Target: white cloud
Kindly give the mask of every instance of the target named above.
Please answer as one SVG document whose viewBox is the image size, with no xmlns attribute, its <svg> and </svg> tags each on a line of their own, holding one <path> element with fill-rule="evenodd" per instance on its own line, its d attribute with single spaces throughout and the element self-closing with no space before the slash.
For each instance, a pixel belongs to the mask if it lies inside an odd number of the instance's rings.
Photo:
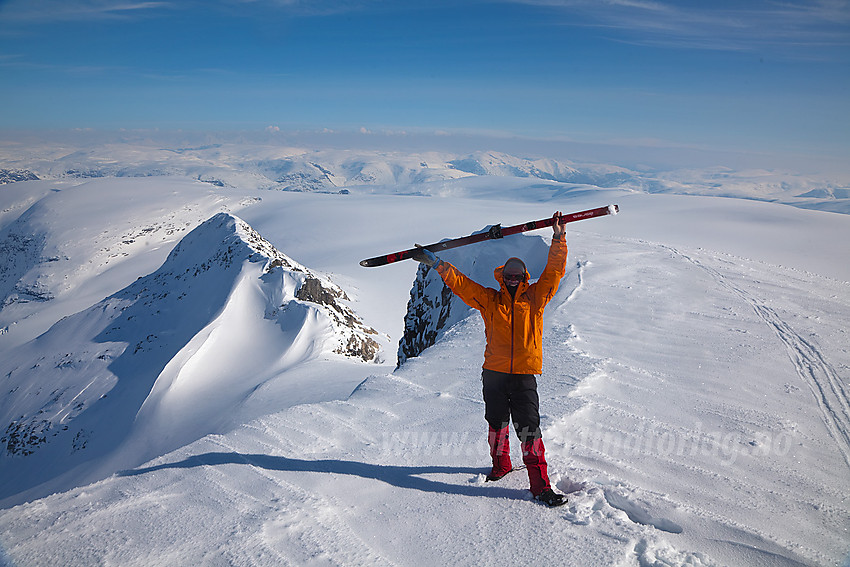
<svg viewBox="0 0 850 567">
<path fill-rule="evenodd" d="M 362 10 L 374 5 L 379 4 L 382 0 L 219 0 L 229 4 L 248 4 L 258 6 L 265 6 L 282 9 L 290 15 L 313 16 L 323 16 Z"/>
<path fill-rule="evenodd" d="M 768 48 L 782 52 L 811 48 L 850 47 L 850 0 L 757 0 L 733 3 L 719 2 L 702 2 L 686 3 L 667 0 L 503 0 L 509 2 L 561 9 L 566 24 L 610 29 L 615 35 L 611 38 L 638 44 L 701 49 L 753 51 Z"/>
<path fill-rule="evenodd" d="M 60 0 L 11 0 L 2 7 L 2 19 L 6 22 L 26 22 L 65 21 L 123 18 L 146 13 L 162 8 L 167 8 L 175 6 L 171 2 L 161 1 L 96 0 L 78 0 L 71 2 Z"/>
</svg>

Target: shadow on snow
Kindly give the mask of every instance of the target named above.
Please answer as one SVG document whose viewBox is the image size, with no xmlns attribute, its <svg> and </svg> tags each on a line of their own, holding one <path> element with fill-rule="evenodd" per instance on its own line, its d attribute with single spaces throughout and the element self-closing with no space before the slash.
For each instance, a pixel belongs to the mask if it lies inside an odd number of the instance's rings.
<svg viewBox="0 0 850 567">
<path fill-rule="evenodd" d="M 389 465 L 380 465 L 351 461 L 326 459 L 322 460 L 305 460 L 286 457 L 232 452 L 212 452 L 190 457 L 182 461 L 131 470 L 120 471 L 117 475 L 123 477 L 136 476 L 167 469 L 188 469 L 198 467 L 232 464 L 247 465 L 271 471 L 292 472 L 306 472 L 356 476 L 366 479 L 376 480 L 401 488 L 418 490 L 423 492 L 485 497 L 525 499 L 528 494 L 527 490 L 501 487 L 481 486 L 471 481 L 467 484 L 456 484 L 424 478 L 420 475 L 437 474 L 466 474 L 473 475 L 486 474 L 486 469 L 466 467 L 432 466 L 412 467 Z"/>
</svg>

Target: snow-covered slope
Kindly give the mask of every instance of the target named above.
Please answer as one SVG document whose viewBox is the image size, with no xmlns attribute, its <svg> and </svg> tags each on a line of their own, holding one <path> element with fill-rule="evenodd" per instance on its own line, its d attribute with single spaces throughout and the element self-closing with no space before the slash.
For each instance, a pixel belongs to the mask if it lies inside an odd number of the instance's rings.
<svg viewBox="0 0 850 567">
<path fill-rule="evenodd" d="M 846 321 L 850 320 L 850 216 L 756 201 L 579 185 L 531 176 L 475 175 L 448 167 L 457 177 L 390 186 L 364 185 L 316 160 L 339 186 L 326 193 L 261 190 L 252 185 L 230 187 L 172 177 L 59 179 L 15 183 L 0 188 L 0 219 L 8 276 L 0 348 L 3 424 L 23 423 L 34 436 L 7 436 L 1 466 L 6 491 L 0 512 L 0 562 L 12 565 L 320 564 L 809 565 L 844 565 L 850 548 L 848 354 Z M 552 481 L 571 497 L 568 506 L 552 511 L 531 501 L 523 473 L 485 484 L 488 460 L 480 387 L 484 327 L 476 312 L 446 301 L 431 275 L 410 262 L 366 270 L 356 263 L 365 257 L 462 235 L 496 222 L 511 224 L 616 201 L 622 214 L 569 225 L 569 271 L 546 313 L 543 373 L 539 380 L 543 426 Z M 480 282 L 492 284 L 492 267 L 517 254 L 539 272 L 548 230 L 444 253 Z M 379 342 L 384 364 L 333 353 L 346 343 L 342 305 L 355 309 L 365 322 L 350 335 Z M 421 311 L 419 335 L 435 342 L 395 369 L 394 354 L 408 304 Z M 242 149 L 244 162 L 287 157 Z M 345 289 L 339 310 L 324 304 Z"/>
<path fill-rule="evenodd" d="M 192 563 L 222 559 L 234 564 L 530 564 L 540 560 L 567 565 L 818 565 L 836 563 L 846 552 L 846 470 L 841 438 L 829 435 L 830 428 L 848 428 L 841 411 L 839 369 L 846 365 L 841 322 L 850 312 L 844 283 L 715 252 L 677 249 L 634 239 L 572 233 L 570 271 L 547 314 L 545 369 L 540 381 L 545 436 L 554 483 L 571 497 L 565 509 L 547 510 L 530 500 L 522 472 L 497 483 L 486 483 L 486 437 L 479 378 L 483 338 L 482 321 L 474 314 L 445 332 L 440 341 L 393 373 L 369 375 L 347 400 L 299 406 L 252 421 L 226 435 L 211 435 L 166 456 L 98 483 L 9 510 L 0 519 L 7 539 L 7 553 L 21 564 L 83 564 L 91 559 L 129 564 Z M 821 408 L 817 389 L 830 388 L 830 406 Z M 806 301 L 806 313 L 796 311 L 799 301 Z"/>
</svg>

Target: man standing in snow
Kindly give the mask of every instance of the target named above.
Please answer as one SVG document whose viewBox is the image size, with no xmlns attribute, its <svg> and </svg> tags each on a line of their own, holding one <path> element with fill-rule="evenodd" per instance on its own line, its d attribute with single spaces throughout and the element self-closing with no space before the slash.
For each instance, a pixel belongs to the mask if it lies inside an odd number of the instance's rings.
<svg viewBox="0 0 850 567">
<path fill-rule="evenodd" d="M 435 269 L 450 289 L 468 305 L 480 311 L 485 323 L 486 346 L 482 375 L 485 416 L 489 426 L 488 438 L 493 465 L 487 480 L 498 480 L 512 470 L 509 447 L 509 424 L 512 419 L 522 446 L 523 461 L 527 468 L 531 491 L 535 498 L 552 507 L 566 503 L 566 497 L 553 491 L 549 481 L 541 432 L 536 377 L 542 370 L 543 309 L 554 295 L 566 271 L 567 246 L 565 224 L 558 224 L 556 219 L 546 266 L 537 282 L 529 284 L 530 276 L 523 261 L 518 258 L 511 258 L 493 272 L 500 285 L 500 290 L 485 287 L 473 281 L 448 262 L 442 261 L 424 247 L 415 259 Z M 555 219 L 562 215 L 556 211 Z"/>
</svg>

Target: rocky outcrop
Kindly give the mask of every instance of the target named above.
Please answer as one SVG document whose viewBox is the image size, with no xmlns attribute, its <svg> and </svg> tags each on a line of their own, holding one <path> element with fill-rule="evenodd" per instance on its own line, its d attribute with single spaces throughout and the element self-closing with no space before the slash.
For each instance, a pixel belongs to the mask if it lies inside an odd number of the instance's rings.
<svg viewBox="0 0 850 567">
<path fill-rule="evenodd" d="M 8 169 L 0 168 L 0 185 L 17 182 L 39 180 L 39 177 L 34 173 L 28 170 Z"/>
<path fill-rule="evenodd" d="M 444 283 L 436 271 L 424 265 L 420 265 L 411 290 L 404 322 L 404 329 L 398 350 L 398 367 L 408 359 L 418 356 L 422 351 L 436 343 L 438 337 L 446 330 L 450 323 L 456 322 L 462 318 L 461 314 L 468 314 L 469 309 L 458 299 Z"/>
</svg>

